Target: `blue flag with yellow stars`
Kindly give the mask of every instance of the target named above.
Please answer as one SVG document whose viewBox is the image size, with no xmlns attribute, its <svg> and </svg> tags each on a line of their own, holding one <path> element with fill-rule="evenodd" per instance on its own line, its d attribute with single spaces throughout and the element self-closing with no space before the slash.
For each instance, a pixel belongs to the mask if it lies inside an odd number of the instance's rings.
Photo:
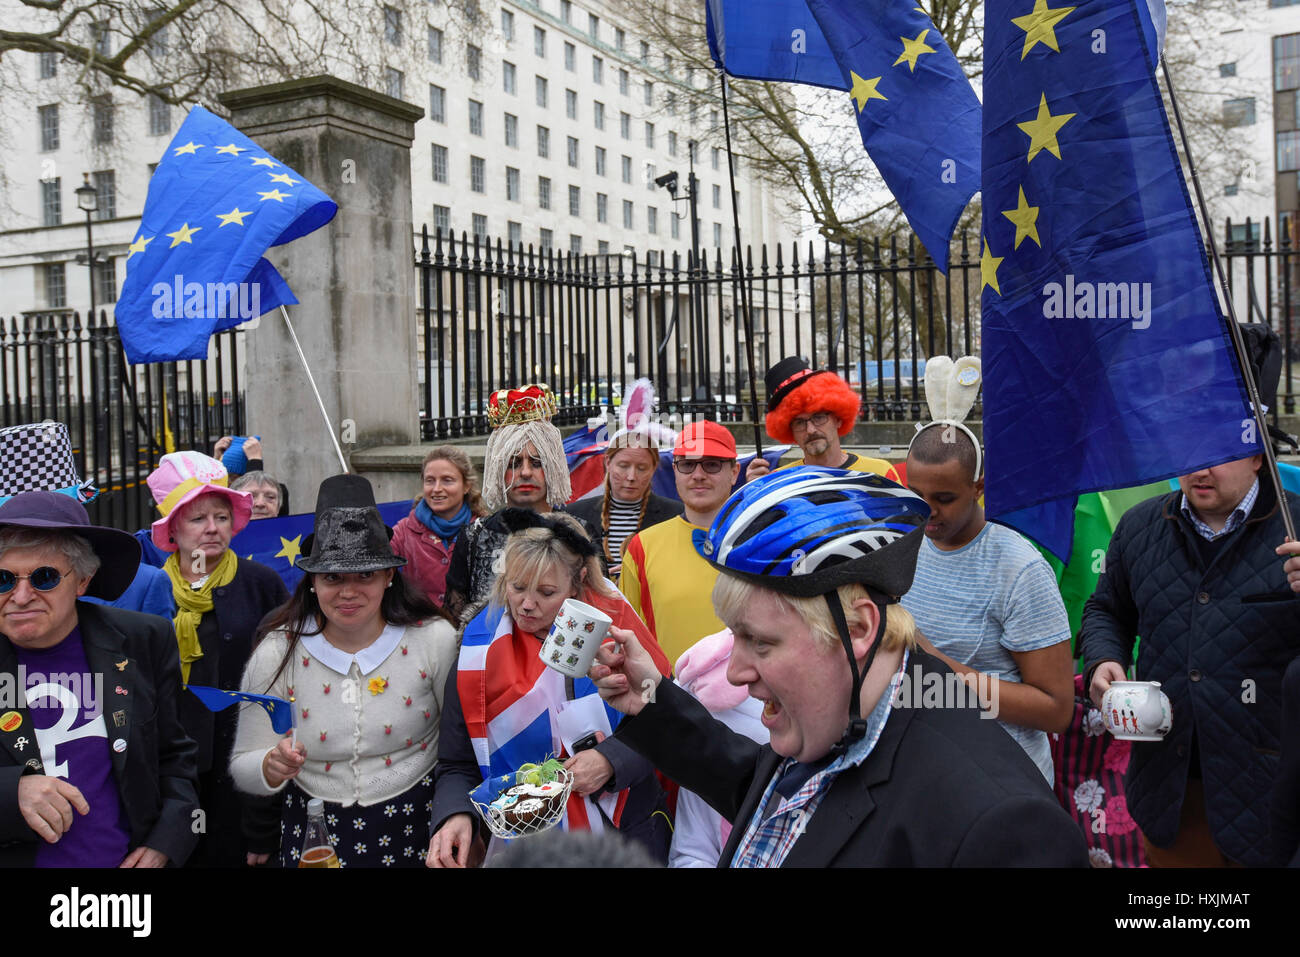
<svg viewBox="0 0 1300 957">
<path fill-rule="evenodd" d="M 192 109 L 165 152 L 151 178 L 141 224 L 128 252 L 123 290 L 114 310 L 116 322 L 129 362 L 140 363 L 207 358 L 209 337 L 280 306 L 298 302 L 285 281 L 263 256 L 268 248 L 289 242 L 330 222 L 338 206 L 325 194 L 215 114 L 197 106 Z"/>
<path fill-rule="evenodd" d="M 718 67 L 735 77 L 775 82 L 794 82 L 846 90 L 850 87 L 805 0 L 706 0 L 706 33 L 711 56 Z"/>
<path fill-rule="evenodd" d="M 187 689 L 193 693 L 205 707 L 214 712 L 218 712 L 234 704 L 241 702 L 253 703 L 261 706 L 270 716 L 273 729 L 278 734 L 287 734 L 293 725 L 293 714 L 291 702 L 274 696 L 236 691 L 229 691 L 208 686 L 186 685 Z"/>
<path fill-rule="evenodd" d="M 980 104 L 958 61 L 929 17 L 912 3 L 895 0 L 808 0 L 808 5 L 834 55 L 855 109 L 864 146 L 917 236 L 940 270 L 947 271 L 949 239 L 963 210 L 980 185 Z"/>
<path fill-rule="evenodd" d="M 1080 493 L 1136 486 L 1261 452 L 1236 359 L 1217 300 L 1152 66 L 1156 59 L 1147 38 L 1154 35 L 1144 0 L 1057 0 L 993 0 L 986 6 L 981 270 L 987 515 L 1028 535 L 1064 561 L 1070 553 L 1075 499 Z"/>
</svg>

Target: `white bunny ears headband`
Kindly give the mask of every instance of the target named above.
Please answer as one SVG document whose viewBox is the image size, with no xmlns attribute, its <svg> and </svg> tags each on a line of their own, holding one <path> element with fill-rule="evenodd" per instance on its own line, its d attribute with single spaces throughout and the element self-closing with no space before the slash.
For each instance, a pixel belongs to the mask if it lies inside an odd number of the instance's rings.
<svg viewBox="0 0 1300 957">
<path fill-rule="evenodd" d="M 632 383 L 619 409 L 620 428 L 610 437 L 609 444 L 611 448 L 624 447 L 630 444 L 641 445 L 630 436 L 640 436 L 649 440 L 657 449 L 672 448 L 678 433 L 655 420 L 654 410 L 656 402 L 654 386 L 649 379 L 641 378 Z"/>
<path fill-rule="evenodd" d="M 982 473 L 982 448 L 974 433 L 962 423 L 976 400 L 982 380 L 981 362 L 977 356 L 963 356 L 955 361 L 946 356 L 934 356 L 926 362 L 924 385 L 925 396 L 933 422 L 918 423 L 909 450 L 923 430 L 936 426 L 954 427 L 962 432 L 970 439 L 975 451 L 975 465 L 973 481 L 977 481 Z"/>
</svg>

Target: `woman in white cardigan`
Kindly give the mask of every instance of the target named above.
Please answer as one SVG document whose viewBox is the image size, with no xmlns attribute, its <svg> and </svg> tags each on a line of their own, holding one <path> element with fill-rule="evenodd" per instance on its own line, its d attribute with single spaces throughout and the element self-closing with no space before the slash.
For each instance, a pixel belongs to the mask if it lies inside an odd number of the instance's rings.
<svg viewBox="0 0 1300 957">
<path fill-rule="evenodd" d="M 261 708 L 247 707 L 242 711 L 230 769 L 238 787 L 252 794 L 283 793 L 281 864 L 296 867 L 304 837 L 308 799 L 324 799 L 327 824 L 342 866 L 419 866 L 430 837 L 429 818 L 443 689 L 456 658 L 456 633 L 444 614 L 408 586 L 397 569 L 405 563 L 392 552 L 368 482 L 356 475 L 326 478 L 318 497 L 315 531 L 303 545 L 310 553 L 296 562 L 307 573 L 289 601 L 262 624 L 265 637 L 251 656 L 243 682 L 243 691 L 272 694 L 292 702 L 296 730 L 290 738 L 275 733 Z"/>
</svg>

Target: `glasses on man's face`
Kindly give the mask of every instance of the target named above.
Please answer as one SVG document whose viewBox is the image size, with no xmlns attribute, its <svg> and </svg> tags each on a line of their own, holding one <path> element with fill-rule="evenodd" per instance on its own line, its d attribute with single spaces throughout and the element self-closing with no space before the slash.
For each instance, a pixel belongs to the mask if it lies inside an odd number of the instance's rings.
<svg viewBox="0 0 1300 957">
<path fill-rule="evenodd" d="M 808 417 L 801 417 L 791 420 L 790 426 L 793 432 L 805 431 L 810 425 L 817 427 L 821 427 L 827 424 L 830 418 L 830 414 L 826 412 L 820 412 Z"/>
<path fill-rule="evenodd" d="M 683 457 L 676 457 L 673 461 L 675 470 L 684 475 L 691 475 L 698 465 L 706 474 L 716 474 L 722 471 L 724 467 L 730 464 L 727 460 L 713 458 L 695 459 L 690 459 Z"/>
<path fill-rule="evenodd" d="M 62 579 L 67 573 L 50 566 L 40 566 L 28 575 L 18 575 L 7 569 L 0 569 L 0 595 L 4 595 L 13 591 L 20 580 L 28 580 L 33 589 L 44 592 L 51 591 L 59 585 Z"/>
</svg>

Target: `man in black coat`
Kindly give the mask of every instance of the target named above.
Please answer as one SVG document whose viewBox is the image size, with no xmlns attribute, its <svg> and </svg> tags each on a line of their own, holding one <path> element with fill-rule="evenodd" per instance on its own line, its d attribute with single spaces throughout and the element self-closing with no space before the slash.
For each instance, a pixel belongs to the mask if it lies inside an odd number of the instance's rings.
<svg viewBox="0 0 1300 957">
<path fill-rule="evenodd" d="M 89 525 L 85 511 L 73 498 L 53 492 L 26 492 L 0 506 L 0 866 L 101 866 L 154 867 L 184 863 L 197 841 L 195 745 L 180 725 L 177 702 L 182 691 L 176 639 L 166 619 L 76 601 L 82 593 L 111 600 L 130 584 L 139 561 L 139 545 L 127 533 Z"/>
<path fill-rule="evenodd" d="M 660 676 L 632 633 L 610 629 L 623 650 L 604 644 L 591 674 L 607 703 L 629 715 L 615 735 L 650 758 L 662 772 L 698 794 L 734 825 L 718 866 L 1086 866 L 1088 856 L 1082 836 L 1021 748 L 980 710 L 969 688 L 938 660 L 917 649 L 911 615 L 893 603 L 910 585 L 928 506 L 916 496 L 879 476 L 809 468 L 771 473 L 736 491 L 695 547 L 720 573 L 712 595 L 716 609 L 735 635 L 726 677 L 765 703 L 762 719 L 771 741 L 762 746 L 729 730 L 694 699 Z"/>
</svg>

